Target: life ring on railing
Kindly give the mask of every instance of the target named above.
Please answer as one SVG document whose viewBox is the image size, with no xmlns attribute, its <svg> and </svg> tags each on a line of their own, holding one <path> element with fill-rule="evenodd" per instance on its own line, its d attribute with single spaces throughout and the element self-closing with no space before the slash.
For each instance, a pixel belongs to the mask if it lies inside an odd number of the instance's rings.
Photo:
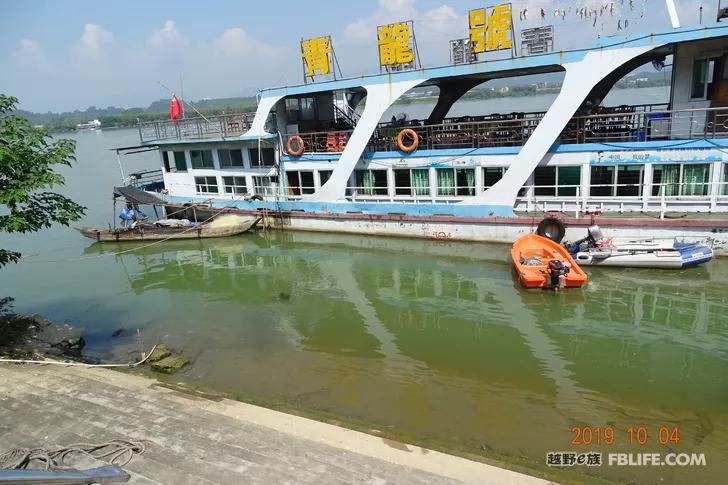
<svg viewBox="0 0 728 485">
<path fill-rule="evenodd" d="M 288 139 L 286 146 L 288 153 L 293 156 L 299 156 L 304 153 L 305 147 L 304 141 L 299 135 L 294 135 Z M 294 149 L 293 146 L 295 142 L 299 148 Z"/>
<path fill-rule="evenodd" d="M 399 133 L 396 138 L 396 142 L 400 151 L 407 153 L 414 152 L 418 148 L 419 142 L 419 136 L 416 131 L 410 128 L 403 128 Z M 410 145 L 406 145 L 404 140 L 406 136 L 412 140 L 412 142 Z"/>
</svg>

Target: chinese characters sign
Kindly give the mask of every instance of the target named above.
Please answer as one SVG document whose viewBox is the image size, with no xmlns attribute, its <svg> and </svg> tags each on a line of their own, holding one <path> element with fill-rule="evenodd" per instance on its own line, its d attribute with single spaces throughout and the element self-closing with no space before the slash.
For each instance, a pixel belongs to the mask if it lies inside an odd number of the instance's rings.
<svg viewBox="0 0 728 485">
<path fill-rule="evenodd" d="M 413 27 L 412 21 L 408 21 L 378 26 L 377 30 L 378 46 L 380 65 L 389 69 L 397 70 L 414 67 L 416 60 Z"/>
<path fill-rule="evenodd" d="M 521 50 L 523 55 L 542 54 L 548 52 L 553 51 L 554 35 L 554 28 L 553 25 L 521 30 Z"/>
<path fill-rule="evenodd" d="M 301 54 L 303 61 L 305 77 L 312 77 L 316 75 L 326 75 L 330 74 L 332 70 L 331 61 L 331 55 L 333 51 L 331 44 L 330 37 L 321 37 L 313 38 L 301 41 Z"/>
<path fill-rule="evenodd" d="M 505 49 L 510 49 L 512 46 L 512 40 L 511 35 L 512 29 L 511 4 L 501 4 L 488 8 L 477 9 L 469 11 L 469 38 L 473 52 L 477 53 Z"/>
</svg>

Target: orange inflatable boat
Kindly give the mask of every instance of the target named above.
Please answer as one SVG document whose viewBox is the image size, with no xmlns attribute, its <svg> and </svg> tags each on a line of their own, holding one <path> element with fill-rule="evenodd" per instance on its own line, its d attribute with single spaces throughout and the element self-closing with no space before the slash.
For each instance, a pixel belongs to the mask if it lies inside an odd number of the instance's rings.
<svg viewBox="0 0 728 485">
<path fill-rule="evenodd" d="M 587 280 L 587 276 L 581 268 L 574 261 L 566 248 L 550 239 L 533 234 L 529 234 L 521 237 L 514 242 L 511 251 L 511 256 L 522 285 L 528 288 L 551 288 L 556 290 L 566 287 L 581 287 Z"/>
</svg>

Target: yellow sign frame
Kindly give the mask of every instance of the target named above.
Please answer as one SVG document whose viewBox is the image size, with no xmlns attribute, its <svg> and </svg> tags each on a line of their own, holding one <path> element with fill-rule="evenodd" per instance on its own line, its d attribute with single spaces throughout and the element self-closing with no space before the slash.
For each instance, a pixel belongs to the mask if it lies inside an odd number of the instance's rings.
<svg viewBox="0 0 728 485">
<path fill-rule="evenodd" d="M 384 68 L 390 71 L 397 71 L 414 68 L 416 67 L 419 60 L 416 44 L 413 21 L 409 20 L 387 24 L 377 26 L 377 43 L 380 68 Z"/>
<path fill-rule="evenodd" d="M 469 39 L 474 53 L 490 52 L 499 50 L 512 49 L 514 44 L 512 9 L 512 3 L 505 3 L 483 8 L 470 10 L 468 13 L 469 31 Z"/>
</svg>

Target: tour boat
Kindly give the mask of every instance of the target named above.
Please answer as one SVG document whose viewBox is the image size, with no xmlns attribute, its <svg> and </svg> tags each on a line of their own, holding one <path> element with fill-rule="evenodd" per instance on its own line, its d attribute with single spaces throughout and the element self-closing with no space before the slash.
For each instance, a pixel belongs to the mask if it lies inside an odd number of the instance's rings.
<svg viewBox="0 0 728 485">
<path fill-rule="evenodd" d="M 566 248 L 551 239 L 534 234 L 528 234 L 516 239 L 511 249 L 511 258 L 521 283 L 525 288 L 548 288 L 556 290 L 565 287 L 580 287 L 587 282 L 587 276 L 573 259 Z"/>
<path fill-rule="evenodd" d="M 680 26 L 676 15 L 669 28 L 637 35 L 602 36 L 589 45 L 557 51 L 547 44 L 515 49 L 515 39 L 536 39 L 532 31 L 512 32 L 513 49 L 454 57 L 451 66 L 383 65 L 381 73 L 352 77 L 309 75 L 302 84 L 260 90 L 256 112 L 138 123 L 139 146 L 118 148 L 119 154 L 138 152 L 145 148 L 158 150 L 160 170 L 154 184 L 161 186 L 166 206 L 174 212 L 188 204 L 206 204 L 211 214 L 220 209 L 252 216 L 265 211 L 281 229 L 358 233 L 454 240 L 511 242 L 530 232 L 545 213 L 559 212 L 567 226 L 566 237 L 574 241 L 592 222 L 591 213 L 616 238 L 672 238 L 710 241 L 716 255 L 727 254 L 728 240 L 728 24 L 714 22 L 699 26 Z M 475 111 L 462 116 L 448 115 L 454 103 L 473 90 L 507 82 L 517 86 L 523 77 L 548 73 L 564 77 L 558 92 L 546 111 L 497 113 Z M 638 68 L 665 70 L 669 64 L 672 71 L 666 104 L 609 105 L 603 102 L 623 77 Z M 396 102 L 430 95 L 434 105 L 424 117 L 391 115 L 415 105 Z M 300 66 L 282 65 L 281 70 L 300 70 Z M 147 188 L 132 176 L 130 182 Z"/>
</svg>

